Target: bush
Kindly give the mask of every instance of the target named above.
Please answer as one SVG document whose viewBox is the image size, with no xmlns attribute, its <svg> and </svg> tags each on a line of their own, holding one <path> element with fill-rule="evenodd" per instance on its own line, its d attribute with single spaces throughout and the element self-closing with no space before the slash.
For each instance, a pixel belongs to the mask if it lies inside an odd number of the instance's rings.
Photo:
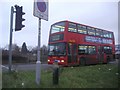
<svg viewBox="0 0 120 90">
<path fill-rule="evenodd" d="M 27 57 L 24 57 L 20 55 L 13 55 L 12 58 L 12 63 L 26 63 L 27 61 Z M 9 60 L 8 62 L 9 56 L 10 55 L 2 55 L 2 63 L 4 64 L 8 64 Z"/>
</svg>

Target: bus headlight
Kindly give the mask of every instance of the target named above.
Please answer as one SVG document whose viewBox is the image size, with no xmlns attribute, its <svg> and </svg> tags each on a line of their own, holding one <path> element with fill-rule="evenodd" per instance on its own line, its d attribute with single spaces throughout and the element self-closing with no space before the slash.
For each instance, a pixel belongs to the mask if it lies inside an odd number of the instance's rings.
<svg viewBox="0 0 120 90">
<path fill-rule="evenodd" d="M 64 60 L 61 60 L 61 62 L 64 62 Z"/>
<path fill-rule="evenodd" d="M 47 61 L 50 62 L 50 60 Z"/>
</svg>

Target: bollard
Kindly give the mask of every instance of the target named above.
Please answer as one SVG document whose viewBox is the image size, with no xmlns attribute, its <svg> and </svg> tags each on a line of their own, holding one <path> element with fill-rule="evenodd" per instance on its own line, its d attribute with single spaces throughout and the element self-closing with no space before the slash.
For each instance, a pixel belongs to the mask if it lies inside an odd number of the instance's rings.
<svg viewBox="0 0 120 90">
<path fill-rule="evenodd" d="M 54 63 L 53 76 L 53 84 L 56 85 L 59 83 L 59 69 L 58 62 L 56 60 Z"/>
</svg>

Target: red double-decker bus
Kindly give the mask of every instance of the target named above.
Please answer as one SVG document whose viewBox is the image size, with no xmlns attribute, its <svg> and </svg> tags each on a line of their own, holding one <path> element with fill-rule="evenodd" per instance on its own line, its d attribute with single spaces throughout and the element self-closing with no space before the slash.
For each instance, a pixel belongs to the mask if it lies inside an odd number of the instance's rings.
<svg viewBox="0 0 120 90">
<path fill-rule="evenodd" d="M 52 25 L 51 26 L 49 37 L 48 48 L 48 64 L 52 64 L 56 61 L 57 61 L 59 65 L 69 66 L 72 65 L 79 65 L 94 64 L 103 63 L 107 63 L 112 60 L 114 60 L 115 50 L 115 43 L 114 36 L 113 32 L 101 29 L 94 27 L 93 27 L 86 25 L 74 22 L 73 22 L 66 20 L 67 21 L 62 21 L 55 23 Z"/>
</svg>

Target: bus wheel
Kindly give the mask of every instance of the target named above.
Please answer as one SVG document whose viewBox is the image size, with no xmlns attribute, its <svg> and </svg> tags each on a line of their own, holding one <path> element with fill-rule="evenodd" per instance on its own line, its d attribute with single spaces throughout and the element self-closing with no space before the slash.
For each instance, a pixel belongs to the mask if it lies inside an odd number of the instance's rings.
<svg viewBox="0 0 120 90">
<path fill-rule="evenodd" d="M 86 62 L 85 58 L 80 58 L 80 63 L 79 64 L 83 66 L 87 65 L 86 64 Z"/>
</svg>

